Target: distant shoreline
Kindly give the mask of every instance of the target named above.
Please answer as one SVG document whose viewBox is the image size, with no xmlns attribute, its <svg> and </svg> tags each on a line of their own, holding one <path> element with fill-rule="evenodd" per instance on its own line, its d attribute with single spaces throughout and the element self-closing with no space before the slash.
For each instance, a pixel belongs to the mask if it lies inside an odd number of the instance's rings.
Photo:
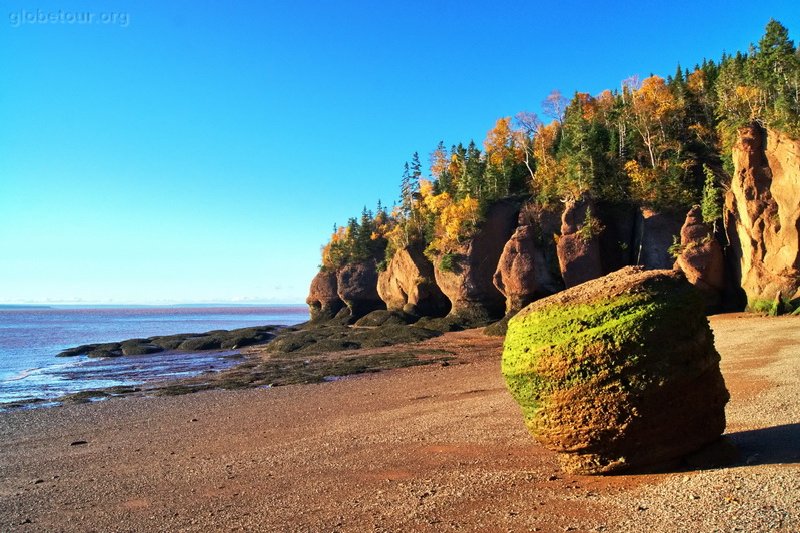
<svg viewBox="0 0 800 533">
<path fill-rule="evenodd" d="M 292 307 L 306 307 L 306 303 L 199 303 L 177 304 L 86 304 L 61 303 L 57 304 L 0 304 L 0 310 L 52 309 L 105 309 L 122 308 L 141 309 L 156 308 L 160 309 L 185 308 L 196 308 L 200 309 L 213 308 L 269 308 Z"/>
</svg>

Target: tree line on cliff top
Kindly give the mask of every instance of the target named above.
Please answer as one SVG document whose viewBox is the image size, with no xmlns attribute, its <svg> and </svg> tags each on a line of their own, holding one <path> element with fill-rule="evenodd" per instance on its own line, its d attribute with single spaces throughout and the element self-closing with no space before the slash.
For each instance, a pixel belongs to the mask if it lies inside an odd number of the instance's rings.
<svg viewBox="0 0 800 533">
<path fill-rule="evenodd" d="M 365 207 L 360 218 L 351 218 L 345 226 L 335 227 L 330 240 L 322 249 L 322 269 L 334 269 L 351 262 L 374 260 L 382 269 L 396 250 L 410 245 L 422 247 L 430 258 L 449 258 L 461 243 L 475 234 L 489 205 L 505 197 L 520 196 L 545 207 L 580 198 L 633 203 L 659 210 L 682 209 L 701 202 L 712 223 L 721 214 L 719 189 L 727 187 L 733 170 L 730 155 L 738 128 L 753 122 L 800 138 L 800 51 L 789 38 L 787 28 L 771 19 L 758 45 L 751 45 L 747 53 L 724 54 L 718 62 L 707 60 L 690 70 L 679 67 L 665 79 L 657 75 L 623 80 L 620 89 L 604 91 L 595 96 L 577 91 L 570 100 L 553 90 L 541 105 L 549 123 L 529 111 L 498 119 L 481 146 L 472 141 L 447 148 L 442 141 L 430 155 L 429 173 L 425 174 L 417 152 L 403 167 L 399 201 L 389 210 L 379 204 L 375 213 Z"/>
</svg>

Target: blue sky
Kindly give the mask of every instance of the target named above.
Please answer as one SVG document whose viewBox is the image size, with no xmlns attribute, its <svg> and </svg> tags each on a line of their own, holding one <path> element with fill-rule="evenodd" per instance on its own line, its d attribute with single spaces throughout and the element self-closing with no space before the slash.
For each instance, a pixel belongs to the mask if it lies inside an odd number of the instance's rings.
<svg viewBox="0 0 800 533">
<path fill-rule="evenodd" d="M 672 74 L 678 62 L 687 67 L 758 40 L 770 16 L 782 21 L 797 40 L 800 11 L 792 2 L 544 2 L 364 1 L 277 2 L 11 1 L 0 6 L 0 211 L 0 303 L 50 302 L 145 303 L 250 301 L 284 303 L 302 302 L 332 227 L 380 199 L 389 206 L 396 197 L 403 163 L 417 150 L 425 159 L 438 142 L 481 141 L 498 117 L 537 109 L 549 90 L 599 92 L 634 74 Z"/>
</svg>

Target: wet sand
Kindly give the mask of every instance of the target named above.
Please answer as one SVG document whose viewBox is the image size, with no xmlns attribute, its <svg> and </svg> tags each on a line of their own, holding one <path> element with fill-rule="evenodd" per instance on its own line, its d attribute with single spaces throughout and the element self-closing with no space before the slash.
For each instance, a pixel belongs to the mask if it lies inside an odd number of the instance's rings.
<svg viewBox="0 0 800 533">
<path fill-rule="evenodd" d="M 742 465 L 716 470 L 605 477 L 566 476 L 560 473 L 554 456 L 531 440 L 498 371 L 501 339 L 486 337 L 476 331 L 453 333 L 421 343 L 429 349 L 446 349 L 458 355 L 448 366 L 428 365 L 353 377 L 328 383 L 235 391 L 208 391 L 176 397 L 128 397 L 93 403 L 0 414 L 0 531 L 14 531 L 620 531 L 799 531 L 800 521 L 800 319 L 725 315 L 711 318 L 731 399 L 727 411 L 729 435 L 744 453 Z"/>
</svg>

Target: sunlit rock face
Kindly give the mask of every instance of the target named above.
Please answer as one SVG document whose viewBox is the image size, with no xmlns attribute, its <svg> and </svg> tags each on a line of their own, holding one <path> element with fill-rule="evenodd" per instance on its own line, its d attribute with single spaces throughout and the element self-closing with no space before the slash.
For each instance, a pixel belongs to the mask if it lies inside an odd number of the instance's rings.
<svg viewBox="0 0 800 533">
<path fill-rule="evenodd" d="M 734 175 L 725 199 L 725 225 L 735 259 L 734 279 L 738 279 L 750 305 L 760 300 L 773 300 L 780 293 L 783 298 L 790 300 L 800 297 L 800 143 L 776 131 L 763 129 L 756 124 L 740 130 L 737 142 L 733 150 Z"/>
</svg>

